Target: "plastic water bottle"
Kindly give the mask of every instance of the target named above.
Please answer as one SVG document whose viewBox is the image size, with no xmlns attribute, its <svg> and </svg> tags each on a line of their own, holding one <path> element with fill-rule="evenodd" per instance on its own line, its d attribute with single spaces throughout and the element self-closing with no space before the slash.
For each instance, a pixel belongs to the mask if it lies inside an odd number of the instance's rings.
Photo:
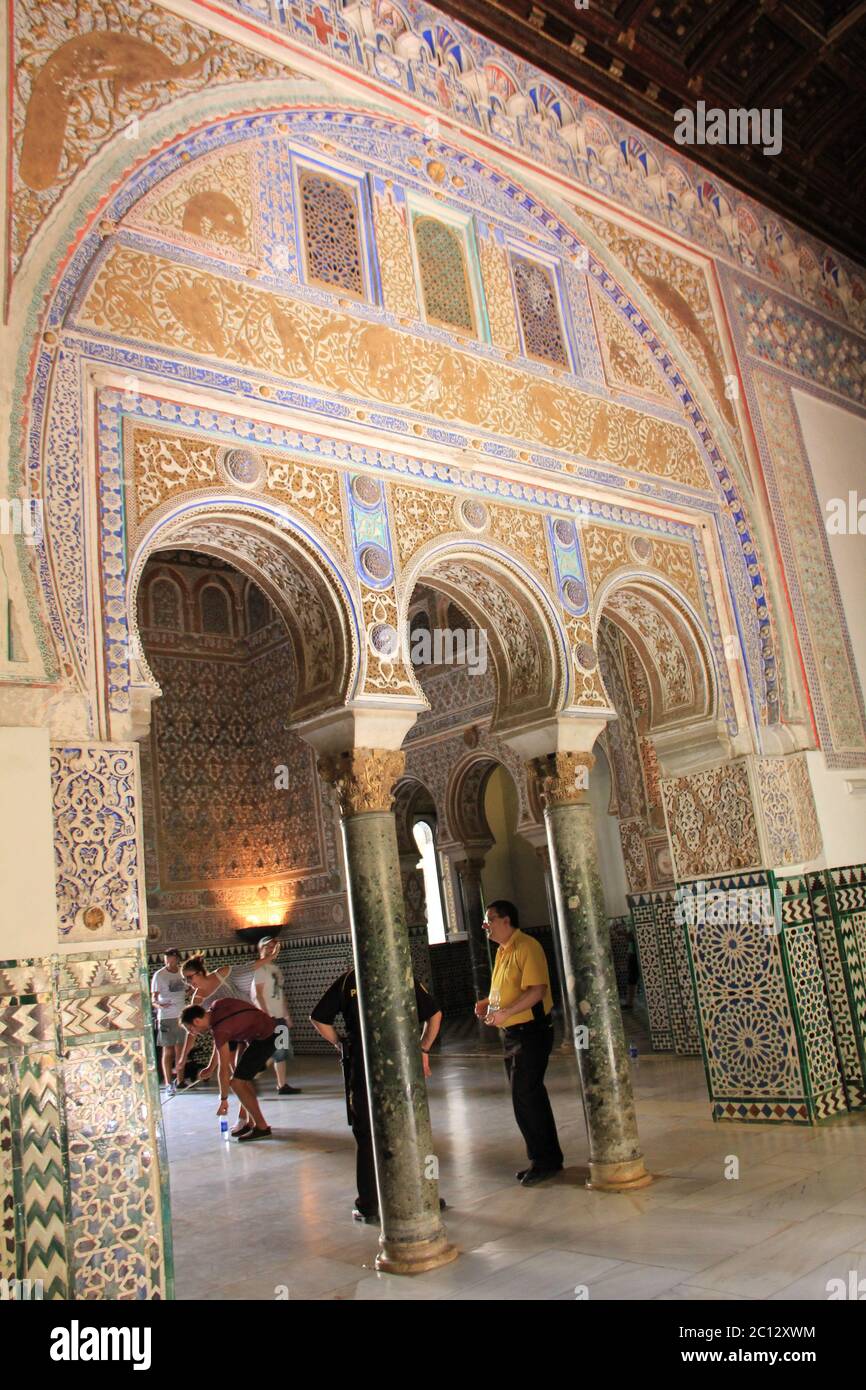
<svg viewBox="0 0 866 1390">
<path fill-rule="evenodd" d="M 227 1117 L 220 1117 L 220 1134 L 221 1140 L 227 1143 L 230 1141 L 229 1129 L 229 1125 Z"/>
<path fill-rule="evenodd" d="M 634 1070 L 639 1066 L 639 1055 L 637 1046 L 632 1042 L 628 1047 L 628 1054 L 631 1066 Z"/>
</svg>

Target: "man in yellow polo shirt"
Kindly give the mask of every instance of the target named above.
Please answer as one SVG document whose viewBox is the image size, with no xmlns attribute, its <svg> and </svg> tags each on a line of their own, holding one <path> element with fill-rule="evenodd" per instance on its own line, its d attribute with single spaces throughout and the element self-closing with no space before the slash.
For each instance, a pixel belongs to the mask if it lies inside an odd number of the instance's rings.
<svg viewBox="0 0 866 1390">
<path fill-rule="evenodd" d="M 539 942 L 519 931 L 518 911 L 513 903 L 498 899 L 487 906 L 482 927 L 498 946 L 488 998 L 477 1003 L 474 1010 L 488 1025 L 502 1028 L 505 1036 L 505 1066 L 510 1085 L 515 1116 L 526 1145 L 530 1166 L 515 1175 L 522 1185 L 531 1186 L 553 1176 L 563 1168 L 563 1158 L 544 1078 L 553 1043 L 552 1004 L 547 958 Z"/>
</svg>

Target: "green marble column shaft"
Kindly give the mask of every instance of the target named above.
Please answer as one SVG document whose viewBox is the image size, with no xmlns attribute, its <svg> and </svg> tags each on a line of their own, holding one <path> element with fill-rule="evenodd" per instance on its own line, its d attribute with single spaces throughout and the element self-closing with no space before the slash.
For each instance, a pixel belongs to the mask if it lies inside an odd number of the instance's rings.
<svg viewBox="0 0 866 1390">
<path fill-rule="evenodd" d="M 561 1049 L 568 1051 L 573 1050 L 573 1025 L 562 950 L 561 934 L 558 923 L 558 911 L 551 870 L 549 849 L 547 845 L 537 848 L 537 854 L 542 867 L 555 956 L 560 990 L 564 1032 Z"/>
<path fill-rule="evenodd" d="M 590 1147 L 590 1185 L 614 1190 L 645 1185 L 650 1180 L 644 1166 L 637 1128 L 630 1072 L 599 868 L 592 806 L 574 786 L 582 765 L 585 777 L 592 760 L 590 755 L 556 755 L 556 774 L 551 776 L 550 761 L 544 768 L 548 775 L 541 780 L 564 969 Z"/>
<path fill-rule="evenodd" d="M 419 1046 L 419 1024 L 414 992 L 412 963 L 405 920 L 395 820 L 391 811 L 375 810 L 353 814 L 344 808 L 343 828 L 354 951 L 382 1228 L 377 1268 L 396 1273 L 416 1273 L 453 1259 L 457 1251 L 448 1245 L 439 1209 L 437 1169 Z"/>
<path fill-rule="evenodd" d="M 484 913 L 482 897 L 481 872 L 484 860 L 466 859 L 454 865 L 459 878 L 464 920 L 466 928 L 473 988 L 476 1000 L 485 999 L 489 993 L 491 973 L 488 941 L 482 928 Z"/>
</svg>

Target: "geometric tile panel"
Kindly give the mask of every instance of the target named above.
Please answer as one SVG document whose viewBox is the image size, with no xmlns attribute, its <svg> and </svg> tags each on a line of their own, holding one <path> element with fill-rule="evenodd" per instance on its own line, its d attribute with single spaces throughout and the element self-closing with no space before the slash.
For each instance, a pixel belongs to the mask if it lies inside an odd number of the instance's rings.
<svg viewBox="0 0 866 1390">
<path fill-rule="evenodd" d="M 171 1296 L 171 1252 L 167 1176 L 149 1008 L 144 1008 L 148 986 L 143 948 L 126 944 L 114 948 L 102 946 L 77 955 L 0 963 L 0 1276 L 41 1282 L 44 1299 L 91 1298 L 161 1299 Z"/>
<path fill-rule="evenodd" d="M 632 894 L 628 896 L 637 945 L 641 978 L 644 986 L 653 1051 L 670 1051 L 674 1045 L 674 1036 L 663 956 L 656 925 L 656 900 L 673 899 L 673 892 Z"/>
<path fill-rule="evenodd" d="M 707 1075 L 714 1117 L 813 1123 L 864 1104 L 866 1058 L 863 1011 L 856 1015 L 855 998 L 863 999 L 863 963 L 866 958 L 866 911 L 859 942 L 856 906 L 866 902 L 866 868 L 860 867 L 778 879 L 768 870 L 711 880 L 679 890 L 696 902 L 695 890 L 705 895 L 701 921 L 690 921 L 688 939 L 695 977 Z"/>
<path fill-rule="evenodd" d="M 843 983 L 853 1043 L 844 1025 L 838 1026 L 840 1054 L 849 1091 L 849 1105 L 861 1105 L 866 1091 L 866 865 L 855 865 L 806 874 L 806 884 L 819 939 L 832 973 L 833 961 L 837 955 Z M 836 1012 L 837 1020 L 845 1017 L 842 1005 L 842 992 L 836 982 L 831 996 L 839 1001 Z M 852 1051 L 856 1052 L 857 1064 L 853 1062 Z"/>
<path fill-rule="evenodd" d="M 162 1238 L 157 1145 L 147 1104 L 149 1062 L 143 1037 L 131 1036 L 111 1042 L 71 1047 L 64 1070 L 68 1097 L 71 1269 L 73 1298 L 90 1300 L 163 1299 L 166 1295 L 162 1264 Z"/>
<path fill-rule="evenodd" d="M 801 1050 L 808 1097 L 814 1114 L 822 1118 L 847 1109 L 846 1098 L 826 984 L 813 923 L 783 925 L 781 936 L 782 950 L 789 971 L 796 1023 L 801 1042 Z"/>
<path fill-rule="evenodd" d="M 54 1012 L 50 998 L 6 996 L 0 999 L 0 1054 L 7 1051 L 15 1053 L 30 1052 L 39 1048 L 53 1049 L 55 1045 Z"/>
<path fill-rule="evenodd" d="M 827 994 L 837 1055 L 848 1109 L 854 1110 L 866 1107 L 866 1080 L 863 1061 L 858 1043 L 838 940 L 822 875 L 816 875 L 819 883 L 814 899 L 810 896 L 806 876 L 797 876 L 778 880 L 783 934 L 791 924 L 811 923 L 813 927 Z"/>
<path fill-rule="evenodd" d="M 674 1050 L 678 1055 L 700 1055 L 700 1040 L 698 1035 L 696 1013 L 683 923 L 677 920 L 677 906 L 674 893 L 670 891 L 655 896 L 655 926 L 660 955 Z"/>
<path fill-rule="evenodd" d="M 765 891 L 774 892 L 773 876 L 765 870 L 710 879 L 679 890 L 687 923 L 687 939 L 697 998 L 708 1087 L 715 1119 L 770 1120 L 810 1123 L 819 1117 L 804 1074 L 778 932 L 763 907 Z M 705 905 L 697 914 L 692 906 L 703 901 Z"/>
<path fill-rule="evenodd" d="M 628 987 L 629 930 L 631 925 L 629 917 L 609 918 L 609 927 L 613 960 L 619 996 L 626 996 Z"/>
</svg>

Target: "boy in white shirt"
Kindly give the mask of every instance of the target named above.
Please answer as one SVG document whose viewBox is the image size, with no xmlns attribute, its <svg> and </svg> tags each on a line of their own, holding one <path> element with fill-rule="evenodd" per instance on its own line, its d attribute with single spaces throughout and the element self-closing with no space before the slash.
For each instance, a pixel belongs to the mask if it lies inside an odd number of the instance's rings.
<svg viewBox="0 0 866 1390">
<path fill-rule="evenodd" d="M 180 953 L 173 948 L 163 952 L 164 965 L 154 973 L 151 984 L 151 996 L 153 1005 L 157 1010 L 158 1029 L 157 1041 L 162 1051 L 162 1068 L 165 1085 L 172 1091 L 175 1084 L 174 1072 L 176 1049 L 184 1042 L 184 1034 L 179 1022 L 180 1015 L 185 1005 L 186 982 L 180 968 Z"/>
<path fill-rule="evenodd" d="M 259 962 L 253 975 L 250 990 L 251 1003 L 285 1026 L 280 1031 L 288 1046 L 277 1048 L 273 1055 L 274 1069 L 276 1074 L 278 1095 L 301 1094 L 301 1089 L 287 1084 L 286 1063 L 293 1055 L 287 1032 L 293 1026 L 283 990 L 281 974 L 275 962 L 281 946 L 277 938 L 267 937 L 260 941 L 258 946 Z"/>
</svg>

